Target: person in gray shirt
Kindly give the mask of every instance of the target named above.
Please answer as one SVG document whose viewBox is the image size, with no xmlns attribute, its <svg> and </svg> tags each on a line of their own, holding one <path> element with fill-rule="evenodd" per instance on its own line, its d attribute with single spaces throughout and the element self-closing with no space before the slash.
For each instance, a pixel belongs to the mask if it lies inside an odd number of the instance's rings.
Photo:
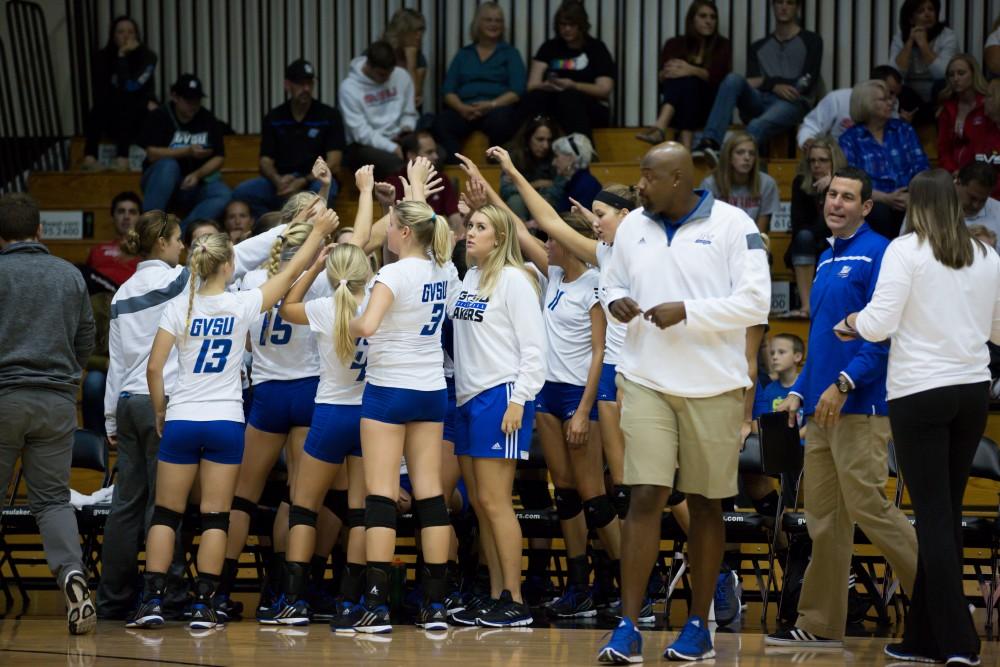
<svg viewBox="0 0 1000 667">
<path fill-rule="evenodd" d="M 749 50 L 746 76 L 731 72 L 721 83 L 701 139 L 692 154 L 696 157 L 706 156 L 717 163 L 717 153 L 732 119 L 733 110 L 738 108 L 747 130 L 761 147 L 771 137 L 796 127 L 815 102 L 822 58 L 822 38 L 817 34 L 802 28 L 797 21 L 802 0 L 771 0 L 776 26 L 770 35 L 752 44 Z"/>
<path fill-rule="evenodd" d="M 8 485 L 16 460 L 21 457 L 29 507 L 41 534 L 46 560 L 67 600 L 69 631 L 73 634 L 89 633 L 96 627 L 96 614 L 83 568 L 78 525 L 70 499 L 69 483 L 75 430 L 77 426 L 76 401 L 82 369 L 94 346 L 95 326 L 87 289 L 81 273 L 70 262 L 51 256 L 40 240 L 42 230 L 38 207 L 28 195 L 14 194 L 0 198 L 0 295 L 3 316 L 0 320 L 0 453 L 0 489 Z"/>
</svg>

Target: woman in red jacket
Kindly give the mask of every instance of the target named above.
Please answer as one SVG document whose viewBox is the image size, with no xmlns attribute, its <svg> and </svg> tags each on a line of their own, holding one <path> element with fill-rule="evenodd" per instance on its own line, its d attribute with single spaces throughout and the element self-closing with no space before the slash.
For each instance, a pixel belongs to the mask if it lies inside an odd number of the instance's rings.
<svg viewBox="0 0 1000 667">
<path fill-rule="evenodd" d="M 686 15 L 685 34 L 668 40 L 663 47 L 659 76 L 661 109 L 654 125 L 636 135 L 638 139 L 654 144 L 664 141 L 667 128 L 672 124 L 679 132 L 679 140 L 690 149 L 694 130 L 704 127 L 720 83 L 731 70 L 732 54 L 730 41 L 718 34 L 718 11 L 713 0 L 694 0 Z"/>
<path fill-rule="evenodd" d="M 950 172 L 955 173 L 966 164 L 976 159 L 977 154 L 990 153 L 998 142 L 997 136 L 1000 131 L 995 122 L 988 117 L 984 103 L 987 86 L 975 57 L 965 54 L 958 54 L 951 59 L 946 70 L 947 85 L 939 97 L 941 107 L 938 119 L 938 153 L 939 165 Z"/>
</svg>

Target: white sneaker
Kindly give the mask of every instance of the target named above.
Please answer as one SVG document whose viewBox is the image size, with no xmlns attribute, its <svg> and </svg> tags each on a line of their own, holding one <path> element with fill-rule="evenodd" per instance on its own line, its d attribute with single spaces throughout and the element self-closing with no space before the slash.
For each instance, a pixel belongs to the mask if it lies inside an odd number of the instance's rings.
<svg viewBox="0 0 1000 667">
<path fill-rule="evenodd" d="M 88 584 L 83 574 L 78 570 L 73 570 L 66 575 L 63 587 L 67 605 L 67 618 L 68 628 L 71 634 L 76 635 L 91 633 L 96 627 L 96 610 L 92 600 Z"/>
</svg>

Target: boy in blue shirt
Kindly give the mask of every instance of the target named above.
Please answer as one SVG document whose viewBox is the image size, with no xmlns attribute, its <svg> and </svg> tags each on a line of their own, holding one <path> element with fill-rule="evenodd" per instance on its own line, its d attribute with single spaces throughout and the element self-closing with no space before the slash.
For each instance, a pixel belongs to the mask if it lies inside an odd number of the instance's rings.
<svg viewBox="0 0 1000 667">
<path fill-rule="evenodd" d="M 788 395 L 795 383 L 804 357 L 804 342 L 797 335 L 786 333 L 778 333 L 771 338 L 769 348 L 770 370 L 774 379 L 766 385 L 758 384 L 751 417 L 756 420 L 763 414 L 775 411 Z M 800 423 L 800 437 L 805 438 L 804 423 Z"/>
</svg>

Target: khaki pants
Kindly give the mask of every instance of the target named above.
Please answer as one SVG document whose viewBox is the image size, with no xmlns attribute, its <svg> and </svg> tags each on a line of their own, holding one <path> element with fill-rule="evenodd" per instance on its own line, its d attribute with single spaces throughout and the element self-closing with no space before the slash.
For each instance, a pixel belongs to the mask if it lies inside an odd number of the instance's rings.
<svg viewBox="0 0 1000 667">
<path fill-rule="evenodd" d="M 812 557 L 805 574 L 798 610 L 798 628 L 825 638 L 843 639 L 847 614 L 848 590 L 847 586 L 853 549 L 854 523 L 858 525 L 873 544 L 882 551 L 906 591 L 912 591 L 917 565 L 917 549 L 915 531 L 901 511 L 886 498 L 884 489 L 887 478 L 887 444 L 890 437 L 889 419 L 883 416 L 843 415 L 833 428 L 824 428 L 813 422 L 808 423 L 804 460 L 805 513 L 808 531 L 813 543 Z"/>
</svg>

